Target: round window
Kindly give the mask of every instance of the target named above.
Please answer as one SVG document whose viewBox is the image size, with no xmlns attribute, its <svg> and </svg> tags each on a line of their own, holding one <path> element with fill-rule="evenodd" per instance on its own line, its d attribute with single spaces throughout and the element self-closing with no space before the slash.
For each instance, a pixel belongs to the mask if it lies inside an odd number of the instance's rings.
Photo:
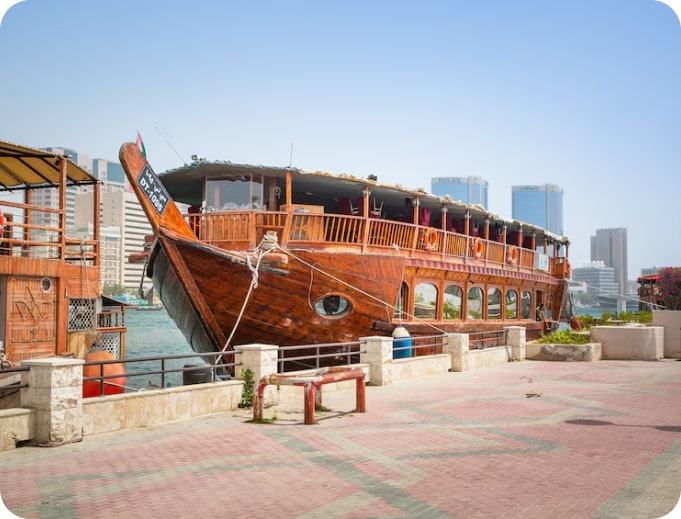
<svg viewBox="0 0 681 519">
<path fill-rule="evenodd" d="M 314 306 L 316 312 L 323 317 L 339 317 L 349 312 L 351 308 L 350 302 L 344 297 L 338 294 L 331 294 L 333 295 L 328 295 L 318 300 Z"/>
<path fill-rule="evenodd" d="M 41 287 L 42 291 L 46 293 L 50 291 L 51 291 L 52 287 L 53 284 L 51 279 L 47 278 L 43 278 L 41 281 Z"/>
</svg>

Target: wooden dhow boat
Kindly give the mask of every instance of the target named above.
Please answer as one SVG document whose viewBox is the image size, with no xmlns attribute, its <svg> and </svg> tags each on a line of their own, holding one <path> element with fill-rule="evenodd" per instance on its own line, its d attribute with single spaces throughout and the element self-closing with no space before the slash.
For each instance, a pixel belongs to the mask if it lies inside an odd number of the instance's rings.
<svg viewBox="0 0 681 519">
<path fill-rule="evenodd" d="M 134 143 L 125 144 L 120 148 L 120 160 L 152 226 L 156 238 L 145 257 L 147 274 L 153 281 L 154 289 L 195 352 L 220 352 L 238 344 L 257 343 L 284 345 L 328 344 L 357 341 L 361 336 L 389 335 L 400 325 L 414 335 L 432 335 L 442 332 L 481 332 L 516 325 L 526 327 L 528 338 L 537 337 L 547 325 L 536 309 L 541 302 L 547 317 L 557 319 L 568 296 L 567 281 L 570 277 L 567 239 L 527 223 L 501 218 L 483 209 L 416 190 L 347 175 L 305 171 L 288 167 L 267 167 L 200 160 L 157 176 Z"/>
</svg>

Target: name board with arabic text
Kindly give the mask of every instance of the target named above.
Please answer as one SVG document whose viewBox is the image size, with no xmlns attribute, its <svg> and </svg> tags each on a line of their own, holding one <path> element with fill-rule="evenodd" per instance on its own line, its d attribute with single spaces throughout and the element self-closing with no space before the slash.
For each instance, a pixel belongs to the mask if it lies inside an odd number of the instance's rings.
<svg viewBox="0 0 681 519">
<path fill-rule="evenodd" d="M 137 180 L 138 185 L 153 207 L 160 217 L 165 209 L 169 201 L 169 195 L 160 180 L 156 175 L 148 164 L 146 164 L 140 174 Z"/>
</svg>

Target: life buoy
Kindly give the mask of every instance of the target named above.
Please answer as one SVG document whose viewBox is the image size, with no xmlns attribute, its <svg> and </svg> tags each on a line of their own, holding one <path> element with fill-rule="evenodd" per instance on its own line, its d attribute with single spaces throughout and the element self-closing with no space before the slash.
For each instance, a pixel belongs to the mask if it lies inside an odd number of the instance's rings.
<svg viewBox="0 0 681 519">
<path fill-rule="evenodd" d="M 473 251 L 474 257 L 479 260 L 482 256 L 483 252 L 483 245 L 482 240 L 478 237 L 474 239 L 473 244 Z"/>
<path fill-rule="evenodd" d="M 510 246 L 508 250 L 507 257 L 507 263 L 514 266 L 517 264 L 518 258 L 518 251 L 517 247 L 513 246 Z"/>
<path fill-rule="evenodd" d="M 0 210 L 0 237 L 4 234 L 4 230 L 5 220 L 2 210 Z"/>
<path fill-rule="evenodd" d="M 566 279 L 571 279 L 571 267 L 569 263 L 565 262 L 564 267 L 564 274 Z"/>
<path fill-rule="evenodd" d="M 424 248 L 428 251 L 435 251 L 437 248 L 437 244 L 438 238 L 436 229 L 431 228 L 425 229 L 424 238 Z"/>
</svg>

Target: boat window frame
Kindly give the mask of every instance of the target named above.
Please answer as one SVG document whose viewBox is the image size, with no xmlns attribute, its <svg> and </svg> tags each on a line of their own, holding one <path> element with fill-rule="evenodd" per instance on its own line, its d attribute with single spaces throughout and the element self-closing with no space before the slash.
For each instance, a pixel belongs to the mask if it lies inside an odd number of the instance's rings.
<svg viewBox="0 0 681 519">
<path fill-rule="evenodd" d="M 439 302 L 440 294 L 440 288 L 436 280 L 430 279 L 425 279 L 415 282 L 413 290 L 413 317 L 418 319 L 431 320 L 437 320 L 438 318 L 440 306 Z M 429 285 L 433 287 L 435 291 L 435 295 L 433 315 L 432 317 L 425 317 L 416 315 L 416 305 L 417 303 L 416 298 L 418 294 L 418 288 L 422 285 Z"/>
<path fill-rule="evenodd" d="M 506 289 L 504 296 L 504 318 L 511 320 L 518 320 L 518 315 L 519 306 L 518 304 L 520 299 L 518 293 L 518 289 L 515 287 L 510 287 Z M 514 300 L 515 307 L 515 311 L 514 315 L 509 317 L 508 312 L 508 295 L 512 292 L 515 296 L 515 302 Z"/>
<path fill-rule="evenodd" d="M 269 200 L 266 200 L 264 191 L 266 178 L 265 174 L 257 174 L 249 173 L 240 175 L 227 176 L 204 178 L 203 185 L 203 204 L 208 212 L 231 211 L 253 211 L 266 210 Z M 224 202 L 218 207 L 210 203 L 209 196 L 215 197 L 216 187 L 210 187 L 212 183 L 218 186 L 223 182 L 241 182 L 248 183 L 248 196 L 247 201 L 242 204 L 238 204 L 234 202 Z M 254 195 L 256 195 L 257 191 L 258 207 L 255 207 Z M 254 183 L 260 186 L 258 190 L 254 189 Z M 238 207 L 226 207 L 227 204 L 232 204 Z M 219 195 L 220 190 L 216 191 Z"/>
<path fill-rule="evenodd" d="M 449 283 L 444 286 L 442 292 L 442 315 L 441 317 L 443 321 L 463 321 L 464 297 L 464 288 L 460 284 L 456 283 Z M 451 287 L 458 288 L 459 292 L 459 298 L 460 300 L 458 316 L 454 313 L 454 317 L 449 318 L 445 316 L 445 312 L 446 296 L 449 295 L 447 291 Z"/>
<path fill-rule="evenodd" d="M 532 292 L 529 290 L 521 290 L 521 311 L 520 315 L 522 320 L 532 320 L 532 313 L 533 305 Z M 529 302 L 527 311 L 528 313 L 526 318 L 523 314 L 523 303 L 525 294 L 528 294 L 529 298 L 528 297 Z"/>
<path fill-rule="evenodd" d="M 481 286 L 474 285 L 476 286 L 469 286 L 466 292 L 466 320 L 479 321 L 485 318 L 484 314 L 484 310 L 486 307 L 485 298 L 485 294 Z M 480 317 L 470 316 L 471 309 L 470 301 L 471 301 L 470 295 L 472 291 L 478 291 L 480 294 Z"/>
<path fill-rule="evenodd" d="M 486 304 L 484 305 L 485 311 L 485 316 L 486 320 L 490 320 L 499 321 L 503 320 L 504 310 L 504 293 L 501 287 L 497 285 L 487 285 Z M 495 317 L 491 316 L 490 311 L 490 302 L 492 299 L 492 292 L 498 292 L 499 296 L 499 314 Z"/>
</svg>

